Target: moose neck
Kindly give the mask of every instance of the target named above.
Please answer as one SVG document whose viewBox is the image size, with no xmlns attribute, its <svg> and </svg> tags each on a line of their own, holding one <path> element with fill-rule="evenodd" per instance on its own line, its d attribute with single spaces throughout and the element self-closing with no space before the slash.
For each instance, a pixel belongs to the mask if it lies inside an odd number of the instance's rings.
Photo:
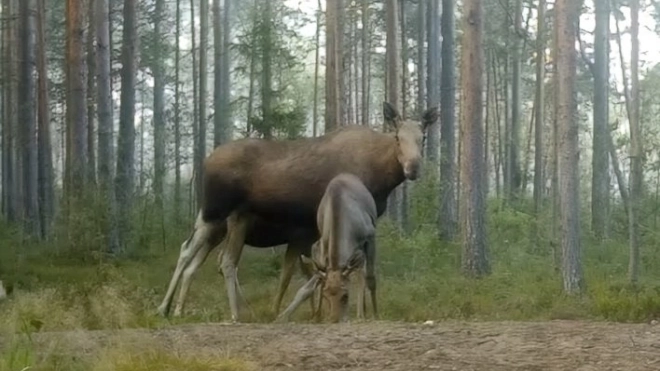
<svg viewBox="0 0 660 371">
<path fill-rule="evenodd" d="M 399 162 L 398 155 L 399 151 L 397 141 L 394 133 L 384 133 L 379 135 L 377 151 L 375 151 L 374 168 L 379 170 L 375 172 L 371 189 L 378 208 L 378 216 L 382 215 L 388 197 L 393 190 L 405 180 L 402 166 Z"/>
</svg>

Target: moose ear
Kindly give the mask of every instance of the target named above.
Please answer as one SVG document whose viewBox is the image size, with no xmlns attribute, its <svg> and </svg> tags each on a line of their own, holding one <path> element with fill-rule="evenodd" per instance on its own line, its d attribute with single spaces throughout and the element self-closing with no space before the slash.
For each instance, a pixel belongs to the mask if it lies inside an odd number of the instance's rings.
<svg viewBox="0 0 660 371">
<path fill-rule="evenodd" d="M 422 115 L 422 125 L 425 130 L 429 125 L 430 125 L 436 122 L 439 116 L 438 109 L 437 107 L 431 107 L 426 110 Z"/>
<path fill-rule="evenodd" d="M 395 106 L 388 102 L 383 102 L 383 114 L 385 123 L 395 128 L 400 120 L 400 115 L 398 111 Z"/>
<path fill-rule="evenodd" d="M 345 277 L 349 275 L 352 271 L 364 265 L 365 257 L 363 251 L 358 249 L 353 253 L 349 259 L 348 263 L 344 269 L 343 268 L 342 275 Z"/>
</svg>

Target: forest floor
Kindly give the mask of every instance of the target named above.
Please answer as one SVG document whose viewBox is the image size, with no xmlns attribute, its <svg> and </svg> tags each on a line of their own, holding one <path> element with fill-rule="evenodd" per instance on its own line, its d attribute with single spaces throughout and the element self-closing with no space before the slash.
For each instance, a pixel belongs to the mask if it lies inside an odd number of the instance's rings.
<svg viewBox="0 0 660 371">
<path fill-rule="evenodd" d="M 660 370 L 660 324 L 629 324 L 581 321 L 513 322 L 459 322 L 453 321 L 424 324 L 370 321 L 336 325 L 316 324 L 189 324 L 153 329 L 46 332 L 32 334 L 32 340 L 38 352 L 52 352 L 56 342 L 58 351 L 79 357 L 88 356 L 119 341 L 129 348 L 135 349 L 147 344 L 156 345 L 173 354 L 204 354 L 235 358 L 247 361 L 253 370 L 362 370 L 366 371 L 377 370 L 411 371 L 422 370 L 487 370 L 491 371 L 534 370 Z M 5 345 L 0 337 L 0 350 Z"/>
</svg>

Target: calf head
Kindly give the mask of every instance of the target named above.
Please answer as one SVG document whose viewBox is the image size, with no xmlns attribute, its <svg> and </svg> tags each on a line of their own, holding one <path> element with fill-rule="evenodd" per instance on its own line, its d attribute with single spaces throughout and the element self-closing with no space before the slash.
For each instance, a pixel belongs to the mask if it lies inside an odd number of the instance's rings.
<svg viewBox="0 0 660 371">
<path fill-rule="evenodd" d="M 418 178 L 420 172 L 422 155 L 423 143 L 427 127 L 436 122 L 438 115 L 437 107 L 433 107 L 428 109 L 422 114 L 421 121 L 407 120 L 403 119 L 396 108 L 388 102 L 383 102 L 383 113 L 385 122 L 394 132 L 398 147 L 397 158 L 403 170 L 404 176 L 410 180 L 414 180 Z"/>
<path fill-rule="evenodd" d="M 309 259 L 303 255 L 302 258 L 306 264 L 313 264 L 315 273 L 320 277 L 320 285 L 322 289 L 322 295 L 328 301 L 330 309 L 330 321 L 335 323 L 340 321 L 345 322 L 347 318 L 348 308 L 348 292 L 350 282 L 349 279 L 350 275 L 354 270 L 363 266 L 365 259 L 364 253 L 360 250 L 356 250 L 351 256 L 345 265 L 332 269 L 327 268 L 325 264 L 321 263 L 314 259 Z"/>
</svg>

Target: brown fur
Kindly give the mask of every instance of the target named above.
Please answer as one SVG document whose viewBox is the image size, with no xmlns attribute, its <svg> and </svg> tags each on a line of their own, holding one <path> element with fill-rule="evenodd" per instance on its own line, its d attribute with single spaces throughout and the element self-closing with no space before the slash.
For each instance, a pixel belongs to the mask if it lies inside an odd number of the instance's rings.
<svg viewBox="0 0 660 371">
<path fill-rule="evenodd" d="M 159 309 L 162 313 L 182 271 L 194 259 L 198 259 L 197 254 L 203 250 L 208 227 L 229 220 L 225 240 L 227 253 L 223 257 L 222 268 L 226 283 L 233 320 L 238 317 L 236 268 L 244 244 L 252 238 L 263 238 L 264 242 L 281 241 L 281 238 L 247 237 L 280 228 L 287 235 L 293 231 L 304 230 L 304 234 L 318 236 L 315 220 L 316 209 L 329 181 L 341 172 L 353 173 L 363 182 L 376 201 L 378 216 L 384 213 L 389 193 L 406 178 L 413 180 L 418 176 L 423 134 L 427 126 L 437 121 L 437 108 L 431 108 L 424 113 L 422 123 L 403 120 L 393 106 L 385 102 L 383 109 L 386 123 L 395 129 L 393 133 L 384 134 L 362 126 L 348 126 L 320 137 L 286 141 L 273 141 L 254 139 L 238 140 L 218 147 L 205 159 L 203 173 L 202 209 L 195 232 L 182 251 L 165 300 Z M 255 228 L 251 220 L 254 216 L 274 225 Z M 283 237 L 292 243 L 292 238 L 280 235 L 275 231 L 276 237 Z"/>
</svg>

